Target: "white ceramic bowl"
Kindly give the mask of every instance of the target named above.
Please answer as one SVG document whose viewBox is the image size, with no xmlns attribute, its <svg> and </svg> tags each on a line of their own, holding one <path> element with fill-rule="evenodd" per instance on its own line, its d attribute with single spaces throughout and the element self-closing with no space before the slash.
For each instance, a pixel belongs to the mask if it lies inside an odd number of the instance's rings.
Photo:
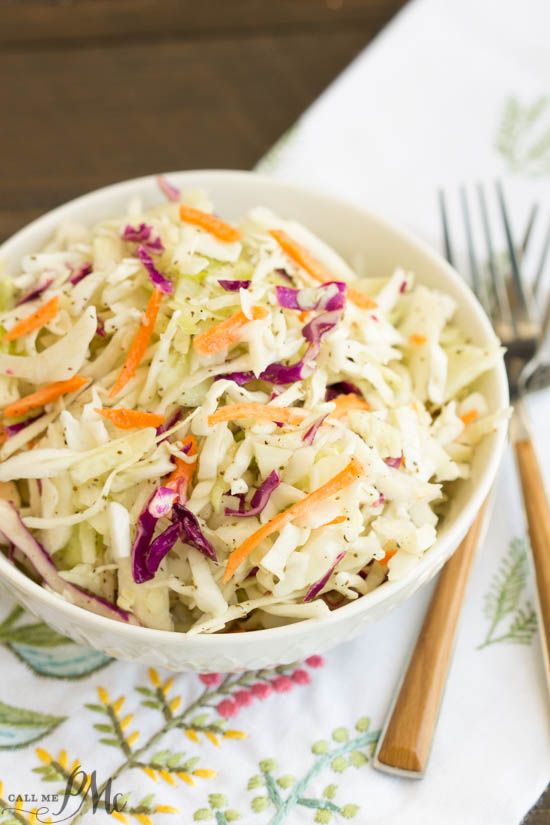
<svg viewBox="0 0 550 825">
<path fill-rule="evenodd" d="M 68 603 L 29 580 L 0 553 L 0 580 L 21 603 L 59 632 L 117 658 L 137 661 L 174 670 L 237 671 L 288 663 L 328 649 L 357 635 L 366 625 L 381 618 L 432 578 L 454 551 L 473 520 L 496 475 L 505 441 L 505 426 L 483 441 L 476 453 L 471 479 L 459 485 L 448 513 L 440 527 L 438 540 L 405 579 L 382 585 L 373 592 L 332 612 L 327 618 L 300 622 L 278 628 L 248 633 L 186 637 L 181 634 L 126 625 L 96 615 Z M 479 345 L 493 344 L 496 338 L 482 308 L 462 279 L 438 254 L 421 242 L 372 213 L 332 197 L 253 173 L 232 171 L 170 172 L 169 179 L 181 187 L 203 187 L 211 193 L 218 213 L 235 220 L 253 206 L 264 205 L 305 224 L 349 260 L 360 252 L 366 263 L 367 275 L 389 276 L 397 265 L 413 270 L 419 282 L 447 291 L 458 303 L 457 324 Z M 141 196 L 146 206 L 158 203 L 161 198 L 153 176 L 116 184 L 83 196 L 43 216 L 13 236 L 0 250 L 8 272 L 15 271 L 22 256 L 40 249 L 60 222 L 69 220 L 89 224 L 123 213 L 131 197 Z M 507 382 L 503 366 L 499 366 L 485 375 L 480 383 L 492 410 L 508 404 Z"/>
</svg>

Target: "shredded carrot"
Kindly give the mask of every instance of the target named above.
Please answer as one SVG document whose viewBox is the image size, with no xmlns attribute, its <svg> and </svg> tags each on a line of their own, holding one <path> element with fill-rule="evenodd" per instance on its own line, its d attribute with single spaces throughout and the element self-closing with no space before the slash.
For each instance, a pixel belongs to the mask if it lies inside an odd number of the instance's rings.
<svg viewBox="0 0 550 825">
<path fill-rule="evenodd" d="M 193 346 L 200 353 L 204 355 L 210 355 L 226 349 L 239 339 L 242 327 L 249 323 L 251 319 L 247 318 L 245 314 L 240 310 L 224 321 L 211 327 L 195 336 L 193 340 Z M 252 308 L 252 320 L 258 320 L 264 318 L 268 315 L 268 310 L 262 307 L 258 306 Z"/>
<path fill-rule="evenodd" d="M 378 306 L 377 302 L 372 298 L 366 294 L 349 286 L 347 288 L 347 294 L 351 301 L 357 306 L 363 309 L 372 309 Z"/>
<path fill-rule="evenodd" d="M 4 412 L 4 416 L 9 417 L 18 417 L 25 414 L 31 410 L 44 406 L 50 403 L 65 394 L 76 391 L 86 384 L 90 380 L 77 375 L 70 379 L 65 381 L 52 383 L 41 388 L 35 392 L 5 407 Z"/>
<path fill-rule="evenodd" d="M 388 564 L 391 559 L 395 556 L 398 551 L 398 547 L 395 542 L 387 542 L 384 547 L 385 551 L 385 554 L 383 558 L 378 560 L 378 563 L 384 566 Z"/>
<path fill-rule="evenodd" d="M 197 460 L 191 463 L 186 462 L 177 456 L 175 458 L 175 468 L 166 481 L 164 485 L 182 492 L 182 485 L 186 488 L 192 479 L 197 464 Z M 197 444 L 194 435 L 189 435 L 182 441 L 182 448 L 188 447 L 186 454 L 191 457 L 197 455 Z"/>
<path fill-rule="evenodd" d="M 237 241 L 240 237 L 240 232 L 234 227 L 211 214 L 195 208 L 185 205 L 181 205 L 179 212 L 180 218 L 183 222 L 190 223 L 201 228 L 221 240 L 227 242 Z"/>
<path fill-rule="evenodd" d="M 460 418 L 464 424 L 464 425 L 468 425 L 478 418 L 479 414 L 476 409 L 470 409 L 462 415 L 461 414 Z"/>
<path fill-rule="evenodd" d="M 223 581 L 226 582 L 232 577 L 239 566 L 265 538 L 282 529 L 285 525 L 309 512 L 312 507 L 337 493 L 357 480 L 363 473 L 363 468 L 356 459 L 352 458 L 347 467 L 319 488 L 291 506 L 286 510 L 278 514 L 252 534 L 231 553 L 228 559 Z"/>
<path fill-rule="evenodd" d="M 227 405 L 218 409 L 216 412 L 208 417 L 208 425 L 212 426 L 217 423 L 250 418 L 263 421 L 269 421 L 279 423 L 300 423 L 310 412 L 302 408 L 272 406 L 268 406 L 258 403 L 242 403 L 244 404 Z"/>
<path fill-rule="evenodd" d="M 110 398 L 119 393 L 133 376 L 147 349 L 154 328 L 160 305 L 162 294 L 160 290 L 154 289 L 149 299 L 143 320 L 130 346 L 126 360 L 109 394 Z"/>
<path fill-rule="evenodd" d="M 342 523 L 346 521 L 346 516 L 342 515 L 336 517 L 330 521 L 322 525 L 322 527 L 330 526 L 335 525 Z"/>
<path fill-rule="evenodd" d="M 309 311 L 301 311 L 298 316 L 301 323 L 305 323 L 308 319 L 309 315 Z"/>
<path fill-rule="evenodd" d="M 306 249 L 292 238 L 283 230 L 273 229 L 268 232 L 279 244 L 283 250 L 292 260 L 306 271 L 312 278 L 321 283 L 331 282 L 334 278 L 328 270 Z M 347 285 L 346 293 L 350 300 L 358 306 L 362 308 L 373 308 L 377 306 L 376 302 L 371 298 L 359 290 Z"/>
<path fill-rule="evenodd" d="M 420 346 L 426 343 L 427 339 L 425 335 L 417 333 L 412 333 L 409 337 L 409 341 L 412 345 L 416 346 Z"/>
<path fill-rule="evenodd" d="M 59 309 L 59 296 L 55 296 L 35 311 L 15 324 L 4 336 L 4 340 L 11 341 L 36 330 L 44 326 L 55 317 Z"/>
<path fill-rule="evenodd" d="M 96 409 L 95 411 L 121 429 L 129 429 L 145 427 L 159 427 L 164 421 L 164 416 L 152 413 L 124 408 L 111 408 L 109 409 Z"/>
<path fill-rule="evenodd" d="M 366 411 L 370 410 L 370 406 L 366 400 L 355 394 L 343 394 L 337 396 L 332 400 L 336 407 L 331 416 L 339 418 L 345 415 L 352 410 L 361 410 Z"/>
</svg>

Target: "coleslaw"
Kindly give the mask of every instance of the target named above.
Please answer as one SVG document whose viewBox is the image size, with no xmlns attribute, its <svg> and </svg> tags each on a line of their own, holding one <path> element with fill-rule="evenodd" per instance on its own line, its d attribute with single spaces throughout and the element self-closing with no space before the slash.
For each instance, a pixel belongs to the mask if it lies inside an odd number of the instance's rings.
<svg viewBox="0 0 550 825">
<path fill-rule="evenodd" d="M 18 275 L 0 280 L 0 404 L 4 412 L 0 451 L 0 537 L 7 556 L 30 576 L 68 601 L 119 621 L 192 634 L 259 629 L 319 616 L 408 573 L 434 543 L 454 481 L 468 477 L 475 445 L 498 425 L 507 411 L 490 411 L 475 381 L 503 357 L 500 347 L 484 349 L 468 341 L 454 322 L 455 303 L 447 294 L 415 283 L 413 274 L 400 269 L 376 279 L 359 278 L 340 256 L 305 227 L 259 206 L 234 225 L 219 218 L 204 191 L 183 192 L 160 178 L 159 205 L 147 210 L 136 200 L 124 215 L 87 227 L 62 224 L 44 250 L 23 258 Z"/>
</svg>

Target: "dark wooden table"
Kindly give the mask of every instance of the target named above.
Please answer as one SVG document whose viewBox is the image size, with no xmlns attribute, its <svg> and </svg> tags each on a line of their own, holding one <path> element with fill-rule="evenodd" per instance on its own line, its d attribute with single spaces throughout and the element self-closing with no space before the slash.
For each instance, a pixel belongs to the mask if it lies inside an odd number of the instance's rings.
<svg viewBox="0 0 550 825">
<path fill-rule="evenodd" d="M 33 218 L 68 199 L 111 182 L 160 170 L 213 167 L 250 168 L 321 91 L 377 33 L 406 0 L 0 0 L 0 181 L 0 239 L 7 236 Z M 526 819 L 523 825 L 550 825 L 550 796 L 548 792 Z"/>
</svg>

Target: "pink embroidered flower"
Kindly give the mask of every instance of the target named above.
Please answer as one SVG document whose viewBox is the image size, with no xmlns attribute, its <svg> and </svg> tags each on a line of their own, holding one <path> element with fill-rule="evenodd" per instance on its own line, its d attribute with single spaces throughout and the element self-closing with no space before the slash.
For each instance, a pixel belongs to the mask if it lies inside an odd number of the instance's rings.
<svg viewBox="0 0 550 825">
<path fill-rule="evenodd" d="M 253 695 L 250 691 L 246 690 L 238 690 L 234 695 L 234 699 L 238 706 L 247 706 L 251 704 L 253 700 Z"/>
<path fill-rule="evenodd" d="M 227 718 L 234 716 L 238 713 L 238 706 L 233 700 L 229 699 L 225 699 L 218 704 L 216 708 L 218 712 L 222 717 Z"/>
<path fill-rule="evenodd" d="M 311 678 L 308 672 L 302 669 L 298 669 L 291 674 L 291 678 L 294 683 L 298 685 L 306 685 L 311 682 Z"/>
<path fill-rule="evenodd" d="M 273 690 L 270 684 L 260 682 L 254 684 L 250 688 L 250 693 L 256 698 L 263 700 L 267 698 Z"/>
<path fill-rule="evenodd" d="M 271 682 L 275 690 L 276 691 L 282 693 L 287 692 L 292 689 L 294 685 L 292 681 L 288 676 L 283 675 L 276 678 Z"/>
<path fill-rule="evenodd" d="M 222 680 L 222 675 L 218 673 L 206 673 L 204 674 L 199 674 L 199 679 L 205 686 L 214 687 L 218 686 Z"/>
<path fill-rule="evenodd" d="M 324 658 L 319 655 L 312 655 L 306 659 L 306 663 L 313 668 L 318 668 L 324 666 Z"/>
</svg>

